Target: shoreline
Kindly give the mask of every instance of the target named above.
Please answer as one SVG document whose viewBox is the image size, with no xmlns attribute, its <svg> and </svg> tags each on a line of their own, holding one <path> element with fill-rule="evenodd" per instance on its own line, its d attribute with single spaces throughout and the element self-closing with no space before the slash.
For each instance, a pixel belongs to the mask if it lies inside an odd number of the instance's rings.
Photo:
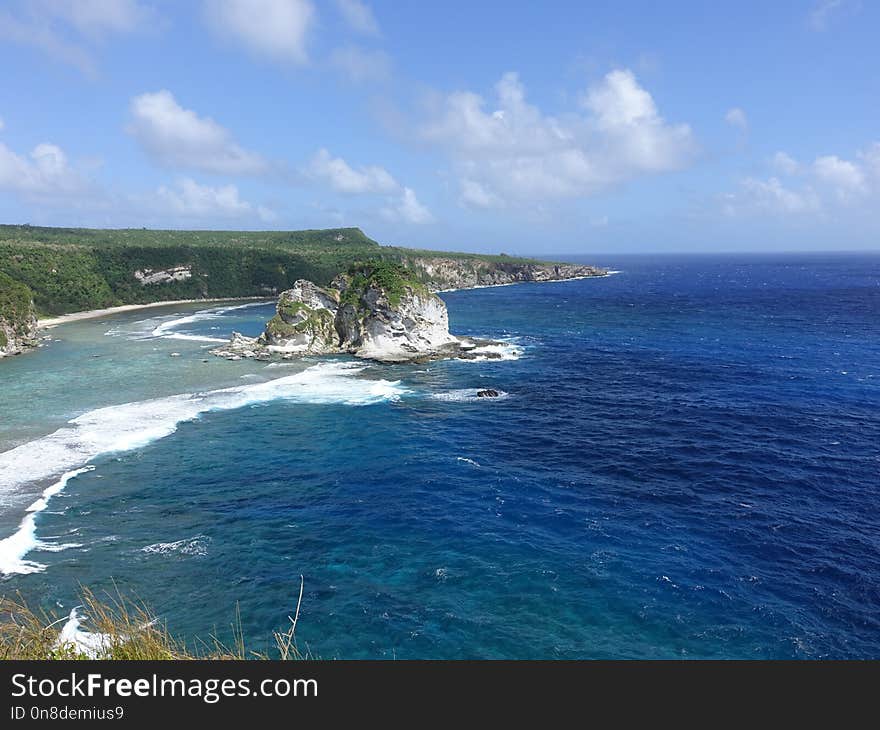
<svg viewBox="0 0 880 730">
<path fill-rule="evenodd" d="M 52 328 L 62 324 L 79 321 L 98 318 L 115 314 L 152 308 L 185 304 L 216 303 L 231 301 L 265 301 L 269 303 L 274 302 L 277 298 L 270 297 L 253 296 L 251 297 L 229 297 L 198 299 L 167 300 L 143 304 L 131 304 L 99 309 L 79 311 L 56 316 L 38 319 L 37 325 L 40 330 Z M 438 290 L 434 293 L 442 293 L 475 289 L 490 288 L 526 283 L 549 283 L 594 278 L 602 278 L 621 272 L 615 271 L 609 271 L 604 274 L 572 277 L 564 279 L 552 279 L 540 281 L 517 281 L 499 284 L 480 285 L 469 287 Z"/>
<path fill-rule="evenodd" d="M 529 283 L 536 284 L 555 283 L 596 278 L 605 278 L 622 272 L 618 270 L 609 270 L 602 274 L 594 274 L 556 279 L 534 280 L 521 280 L 496 284 L 478 285 L 469 287 L 435 290 L 435 294 L 479 289 L 503 287 Z"/>
<path fill-rule="evenodd" d="M 272 297 L 232 297 L 197 299 L 169 300 L 143 304 L 120 305 L 115 307 L 74 312 L 54 317 L 38 319 L 37 326 L 41 330 L 72 322 L 109 316 L 114 314 L 145 309 L 184 304 L 217 303 L 230 301 L 265 301 L 269 303 L 275 301 Z"/>
</svg>

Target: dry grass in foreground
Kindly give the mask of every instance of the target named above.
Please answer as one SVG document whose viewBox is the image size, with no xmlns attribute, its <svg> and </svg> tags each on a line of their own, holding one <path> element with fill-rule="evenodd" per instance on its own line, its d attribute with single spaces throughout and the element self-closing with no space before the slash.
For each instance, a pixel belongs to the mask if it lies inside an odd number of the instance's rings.
<svg viewBox="0 0 880 730">
<path fill-rule="evenodd" d="M 290 626 L 286 631 L 273 633 L 278 656 L 248 650 L 245 645 L 240 618 L 236 610 L 236 620 L 232 625 L 232 645 L 223 644 L 216 636 L 211 636 L 208 642 L 198 640 L 196 648 L 191 648 L 170 633 L 167 627 L 144 604 L 125 599 L 119 594 L 100 601 L 88 588 L 81 589 L 80 605 L 66 617 L 31 608 L 19 593 L 14 598 L 0 597 L 0 660 L 75 660 L 84 659 L 129 660 L 228 660 L 277 658 L 286 660 L 310 658 L 297 648 L 295 633 L 303 591 L 302 580 L 295 615 L 289 618 Z M 89 630 L 81 629 L 81 625 L 87 625 Z"/>
</svg>

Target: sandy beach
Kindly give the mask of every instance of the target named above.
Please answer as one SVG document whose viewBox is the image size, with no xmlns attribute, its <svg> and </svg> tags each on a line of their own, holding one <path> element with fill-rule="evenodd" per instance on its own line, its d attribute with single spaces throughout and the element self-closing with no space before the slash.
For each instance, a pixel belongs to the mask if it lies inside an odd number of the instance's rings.
<svg viewBox="0 0 880 730">
<path fill-rule="evenodd" d="M 40 328 L 50 328 L 58 325 L 76 321 L 97 318 L 130 311 L 183 304 L 202 303 L 206 304 L 233 301 L 259 301 L 264 300 L 268 302 L 276 301 L 274 297 L 228 297 L 224 298 L 192 299 L 173 300 L 142 304 L 123 305 L 114 307 L 76 312 L 49 318 L 42 318 L 37 321 Z M 529 282 L 516 281 L 503 284 L 484 285 L 473 287 L 467 289 L 490 288 Z M 566 281 L 587 278 L 602 278 L 595 276 L 573 277 L 569 279 L 550 280 L 536 283 L 549 283 L 553 281 Z M 442 293 L 455 291 L 459 289 L 446 289 L 436 291 Z M 621 273 L 617 271 L 608 271 L 604 276 Z"/>
<path fill-rule="evenodd" d="M 260 297 L 228 297 L 224 298 L 190 299 L 163 301 L 145 304 L 122 305 L 114 307 L 76 312 L 49 318 L 41 318 L 38 322 L 39 328 L 48 328 L 71 322 L 102 317 L 119 313 L 144 309 L 184 304 L 199 303 L 205 304 L 236 301 L 259 301 L 264 300 L 268 302 L 274 301 L 274 298 Z"/>
</svg>

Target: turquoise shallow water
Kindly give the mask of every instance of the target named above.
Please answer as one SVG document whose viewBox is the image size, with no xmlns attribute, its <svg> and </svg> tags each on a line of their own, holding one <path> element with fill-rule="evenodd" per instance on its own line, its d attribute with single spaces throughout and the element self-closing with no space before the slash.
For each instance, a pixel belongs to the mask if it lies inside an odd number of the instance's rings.
<svg viewBox="0 0 880 730">
<path fill-rule="evenodd" d="M 503 361 L 433 363 L 427 366 L 377 366 L 336 357 L 276 366 L 206 357 L 209 341 L 168 337 L 223 338 L 233 329 L 256 333 L 272 307 L 220 308 L 184 321 L 205 307 L 171 307 L 59 327 L 45 349 L 0 364 L 0 539 L 0 560 L 9 569 L 0 590 L 19 590 L 50 608 L 69 611 L 79 583 L 102 589 L 115 585 L 150 602 L 175 631 L 188 636 L 227 632 L 237 601 L 253 647 L 266 648 L 271 630 L 284 626 L 305 576 L 299 638 L 322 657 L 880 657 L 880 526 L 877 479 L 880 436 L 880 256 L 624 257 L 600 261 L 623 272 L 605 279 L 445 293 L 453 332 L 509 340 Z M 75 476 L 23 525 L 26 508 L 62 474 L 87 465 L 95 468 Z M 488 386 L 506 394 L 498 400 L 475 399 L 475 389 Z"/>
</svg>

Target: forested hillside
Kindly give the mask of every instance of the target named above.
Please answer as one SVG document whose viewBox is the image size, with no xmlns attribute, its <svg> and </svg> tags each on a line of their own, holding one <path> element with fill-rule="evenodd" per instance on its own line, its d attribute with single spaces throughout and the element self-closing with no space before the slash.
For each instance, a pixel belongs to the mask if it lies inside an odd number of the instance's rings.
<svg viewBox="0 0 880 730">
<path fill-rule="evenodd" d="M 592 267 L 550 264 L 526 258 L 431 251 L 382 246 L 357 228 L 268 232 L 155 230 L 139 229 L 77 229 L 0 225 L 0 270 L 11 282 L 28 287 L 39 315 L 56 315 L 76 311 L 180 299 L 272 296 L 292 286 L 297 279 L 308 279 L 322 286 L 357 263 L 401 262 L 431 289 L 457 288 L 523 281 L 538 281 L 604 274 L 604 270 Z M 0 283 L 0 290 L 12 290 L 12 283 Z"/>
</svg>

